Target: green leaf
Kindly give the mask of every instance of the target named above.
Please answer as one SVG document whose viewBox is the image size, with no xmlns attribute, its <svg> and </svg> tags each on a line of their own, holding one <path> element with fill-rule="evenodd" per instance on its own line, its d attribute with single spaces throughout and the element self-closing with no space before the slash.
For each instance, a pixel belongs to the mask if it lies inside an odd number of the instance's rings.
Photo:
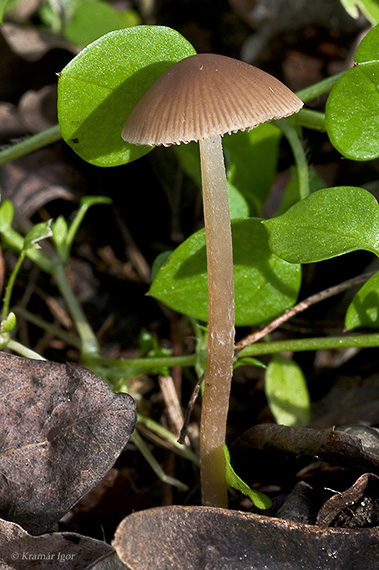
<svg viewBox="0 0 379 570">
<path fill-rule="evenodd" d="M 345 318 L 345 324 L 347 331 L 359 327 L 379 328 L 379 272 L 371 277 L 360 289 L 355 295 L 348 308 Z"/>
<path fill-rule="evenodd" d="M 70 250 L 71 248 L 77 232 L 89 208 L 95 205 L 112 204 L 111 198 L 104 196 L 86 196 L 81 198 L 79 208 L 74 217 L 69 228 L 66 236 L 65 245 L 60 248 L 60 253 L 63 261 L 67 261 L 70 254 Z"/>
<path fill-rule="evenodd" d="M 310 420 L 310 400 L 306 382 L 302 372 L 300 368 L 295 361 L 282 355 L 275 355 L 270 362 L 267 368 L 265 376 L 265 391 L 270 409 L 277 423 L 283 425 L 295 427 L 303 427 L 307 426 Z"/>
<path fill-rule="evenodd" d="M 250 486 L 245 483 L 235 472 L 231 464 L 229 451 L 226 445 L 224 445 L 224 452 L 226 464 L 226 481 L 229 486 L 239 491 L 245 495 L 249 497 L 253 504 L 258 508 L 263 510 L 268 509 L 272 506 L 272 502 L 270 498 L 264 494 L 258 491 L 253 490 Z"/>
<path fill-rule="evenodd" d="M 2 23 L 4 18 L 4 16 L 7 6 L 9 2 L 9 0 L 0 0 L 0 23 Z"/>
<path fill-rule="evenodd" d="M 154 260 L 151 271 L 151 279 L 154 280 L 160 268 L 166 264 L 171 254 L 171 251 L 165 251 L 161 253 L 154 259 Z"/>
<path fill-rule="evenodd" d="M 364 37 L 358 47 L 356 51 L 354 56 L 354 60 L 356 63 L 360 63 L 378 60 L 379 58 L 379 25 L 377 25 L 368 32 Z M 378 16 L 379 18 L 379 2 L 377 5 Z"/>
<path fill-rule="evenodd" d="M 339 152 L 349 159 L 364 161 L 379 157 L 379 61 L 360 64 L 346 72 L 335 84 L 327 100 L 325 118 L 326 129 L 331 142 Z"/>
<path fill-rule="evenodd" d="M 234 261 L 235 296 L 236 310 L 236 326 L 255 325 L 266 323 L 293 305 L 296 300 L 301 280 L 300 267 L 286 263 L 270 252 L 267 241 L 267 236 L 259 219 L 251 218 L 232 222 Z M 185 241 L 172 253 L 165 266 L 161 267 L 154 280 L 150 290 L 151 295 L 177 311 L 207 322 L 207 312 L 208 301 L 205 242 L 205 230 L 200 230 Z"/>
<path fill-rule="evenodd" d="M 357 19 L 360 15 L 360 11 L 365 15 L 367 19 L 374 23 L 379 23 L 379 7 L 378 0 L 340 0 L 345 9 L 352 17 Z"/>
<path fill-rule="evenodd" d="M 292 263 L 309 263 L 324 260 L 356 250 L 367 250 L 379 254 L 379 206 L 374 196 L 364 189 L 353 187 L 336 187 L 318 190 L 303 200 L 294 205 L 281 216 L 262 222 L 269 234 L 269 246 L 276 255 Z"/>
<path fill-rule="evenodd" d="M 122 13 L 114 9 L 111 5 L 106 2 L 94 0 L 90 2 L 86 0 L 75 5 L 75 8 L 70 21 L 63 29 L 64 36 L 71 42 L 78 45 L 87 45 L 102 36 L 112 31 L 126 28 L 128 24 Z"/>
<path fill-rule="evenodd" d="M 234 363 L 233 368 L 236 369 L 240 367 L 241 366 L 246 366 L 246 365 L 250 366 L 254 366 L 265 369 L 267 368 L 267 366 L 259 360 L 253 357 L 244 357 L 240 358 Z"/>
<path fill-rule="evenodd" d="M 152 147 L 131 145 L 122 140 L 121 133 L 128 115 L 140 97 L 161 74 L 177 61 L 196 53 L 192 45 L 177 32 L 169 28 L 160 26 L 138 26 L 111 32 L 92 43 L 80 52 L 61 72 L 58 84 L 58 115 L 62 136 L 78 155 L 88 162 L 100 166 L 114 166 L 127 163 L 140 157 L 150 151 Z"/>
<path fill-rule="evenodd" d="M 86 1 L 77 3 L 74 8 L 70 21 L 64 26 L 63 31 L 64 36 L 72 43 L 80 45 L 87 45 L 102 36 L 112 31 L 124 28 L 125 26 L 122 20 L 120 13 L 113 9 L 111 5 L 105 2 L 94 0 L 90 2 Z"/>
<path fill-rule="evenodd" d="M 63 216 L 59 216 L 52 224 L 53 241 L 58 250 L 65 247 L 66 243 L 68 228 L 67 222 Z"/>
<path fill-rule="evenodd" d="M 174 147 L 175 154 L 180 162 L 183 169 L 189 178 L 201 189 L 201 173 L 199 147 L 197 143 L 191 143 L 189 144 L 184 144 Z M 231 219 L 245 218 L 249 216 L 249 206 L 245 197 L 231 182 L 227 181 L 228 192 L 230 213 Z"/>
<path fill-rule="evenodd" d="M 43 222 L 39 223 L 32 227 L 26 235 L 24 241 L 23 250 L 27 250 L 33 247 L 39 247 L 38 242 L 49 237 L 53 236 L 51 225 L 52 220 L 48 220 L 47 222 Z"/>
<path fill-rule="evenodd" d="M 275 215 L 277 216 L 282 214 L 301 199 L 297 169 L 294 166 L 290 168 L 291 178 L 285 189 L 279 208 Z M 310 193 L 325 187 L 325 183 L 318 174 L 313 167 L 308 167 Z"/>
<path fill-rule="evenodd" d="M 234 186 L 229 182 L 227 182 L 228 194 L 230 214 L 231 220 L 241 219 L 249 217 L 249 207 L 247 202 L 242 193 Z"/>
<path fill-rule="evenodd" d="M 173 150 L 183 169 L 187 176 L 200 188 L 202 187 L 201 180 L 201 174 L 200 159 L 199 146 L 197 142 L 191 142 L 188 144 L 174 145 Z"/>
<path fill-rule="evenodd" d="M 14 312 L 10 312 L 5 319 L 1 322 L 0 327 L 1 334 L 2 333 L 8 333 L 13 330 L 13 329 L 16 325 L 16 316 Z"/>
<path fill-rule="evenodd" d="M 259 216 L 262 212 L 262 205 L 270 191 L 277 167 L 281 130 L 269 123 L 258 126 L 250 131 L 239 132 L 222 137 L 226 156 L 228 181 L 239 190 L 248 202 L 250 210 L 250 216 Z"/>
<path fill-rule="evenodd" d="M 13 221 L 14 215 L 14 208 L 12 202 L 8 200 L 6 200 L 1 204 L 0 209 L 0 230 L 1 232 L 5 232 L 11 225 Z"/>
</svg>

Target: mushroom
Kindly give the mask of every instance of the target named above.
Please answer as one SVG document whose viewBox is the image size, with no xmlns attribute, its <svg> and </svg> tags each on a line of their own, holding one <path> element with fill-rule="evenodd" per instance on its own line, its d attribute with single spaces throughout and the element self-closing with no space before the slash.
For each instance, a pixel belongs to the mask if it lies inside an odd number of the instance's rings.
<svg viewBox="0 0 379 570">
<path fill-rule="evenodd" d="M 200 466 L 202 501 L 205 505 L 227 507 L 227 490 L 224 448 L 234 354 L 234 300 L 232 240 L 226 177 L 222 147 L 221 135 L 252 128 L 264 122 L 285 117 L 299 111 L 303 104 L 301 100 L 278 80 L 261 70 L 243 62 L 224 56 L 213 54 L 198 54 L 181 60 L 168 69 L 143 95 L 132 110 L 122 132 L 122 138 L 127 142 L 138 145 L 168 145 L 199 141 L 201 166 L 204 220 L 205 224 L 208 284 L 208 348 L 202 408 L 200 435 Z"/>
</svg>

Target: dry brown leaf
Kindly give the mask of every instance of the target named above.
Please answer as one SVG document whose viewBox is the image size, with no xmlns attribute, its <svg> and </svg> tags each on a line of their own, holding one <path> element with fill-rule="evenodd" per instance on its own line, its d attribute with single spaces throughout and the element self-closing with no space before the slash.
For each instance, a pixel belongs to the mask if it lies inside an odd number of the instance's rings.
<svg viewBox="0 0 379 570">
<path fill-rule="evenodd" d="M 51 570 L 55 568 L 64 568 L 64 570 L 81 570 L 104 555 L 112 552 L 112 547 L 104 542 L 77 534 L 68 532 L 47 534 L 37 537 L 31 536 L 17 524 L 6 521 L 0 519 L 0 570 Z"/>
<path fill-rule="evenodd" d="M 72 187 L 75 186 L 78 175 L 73 167 L 63 161 L 52 148 L 47 148 L 13 161 L 2 166 L 0 174 L 0 183 L 2 190 L 2 200 L 11 200 L 18 215 L 29 218 L 40 208 L 54 200 L 60 199 L 70 201 L 76 201 L 76 195 Z"/>
<path fill-rule="evenodd" d="M 127 442 L 134 427 L 136 419 L 135 404 L 130 396 L 123 394 L 114 394 L 102 379 L 84 368 L 74 365 L 31 360 L 0 352 L 0 513 L 2 517 L 22 525 L 31 535 L 45 532 L 87 492 L 99 482 L 112 466 Z"/>
<path fill-rule="evenodd" d="M 379 565 L 379 547 L 378 532 L 375 528 L 349 531 L 345 529 L 321 529 L 315 526 L 252 514 L 218 508 L 171 506 L 142 511 L 126 517 L 119 526 L 113 542 L 113 546 L 121 560 L 133 570 L 175 570 L 179 569 L 192 570 L 264 570 L 314 570 L 318 569 L 339 570 L 376 570 Z"/>
<path fill-rule="evenodd" d="M 349 434 L 332 428 L 320 430 L 309 428 L 297 428 L 273 424 L 259 424 L 246 431 L 234 444 L 234 451 L 263 450 L 277 451 L 295 456 L 314 456 L 333 465 L 338 465 L 362 471 L 367 470 L 379 473 L 379 455 L 365 450 L 360 439 Z"/>
</svg>

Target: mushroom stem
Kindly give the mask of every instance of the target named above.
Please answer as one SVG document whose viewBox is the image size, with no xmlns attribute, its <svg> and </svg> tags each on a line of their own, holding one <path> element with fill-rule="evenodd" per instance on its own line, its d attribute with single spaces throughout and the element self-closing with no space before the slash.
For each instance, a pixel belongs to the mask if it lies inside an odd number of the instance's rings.
<svg viewBox="0 0 379 570">
<path fill-rule="evenodd" d="M 221 137 L 217 135 L 200 141 L 200 150 L 206 242 L 208 282 L 208 350 L 201 418 L 200 441 L 200 466 L 202 501 L 203 505 L 227 507 L 227 491 L 224 449 L 231 382 L 233 367 L 234 341 L 234 304 L 233 259 L 231 227 L 226 178 Z"/>
</svg>

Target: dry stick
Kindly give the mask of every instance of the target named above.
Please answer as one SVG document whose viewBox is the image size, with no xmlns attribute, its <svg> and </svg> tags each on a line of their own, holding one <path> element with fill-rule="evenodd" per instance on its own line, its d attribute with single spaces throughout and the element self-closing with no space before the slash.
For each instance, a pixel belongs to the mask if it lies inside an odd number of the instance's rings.
<svg viewBox="0 0 379 570">
<path fill-rule="evenodd" d="M 180 434 L 178 439 L 178 443 L 183 444 L 185 443 L 185 439 L 187 434 L 187 430 L 191 414 L 195 403 L 197 398 L 200 391 L 201 385 L 204 379 L 204 375 L 202 375 L 196 384 L 194 388 L 189 401 L 187 407 L 185 411 L 183 425 L 180 431 Z"/>
<path fill-rule="evenodd" d="M 313 305 L 363 282 L 364 282 L 375 273 L 371 272 L 353 278 L 345 281 L 335 286 L 332 286 L 322 291 L 310 296 L 285 312 L 266 326 L 263 329 L 249 335 L 236 344 L 236 350 L 239 350 L 256 342 L 280 326 L 294 316 Z"/>
<path fill-rule="evenodd" d="M 181 427 L 184 421 L 181 407 L 179 401 L 175 385 L 172 376 L 167 376 L 159 375 L 158 380 L 162 395 L 164 400 L 171 429 L 175 431 L 176 434 L 180 433 Z"/>
</svg>

